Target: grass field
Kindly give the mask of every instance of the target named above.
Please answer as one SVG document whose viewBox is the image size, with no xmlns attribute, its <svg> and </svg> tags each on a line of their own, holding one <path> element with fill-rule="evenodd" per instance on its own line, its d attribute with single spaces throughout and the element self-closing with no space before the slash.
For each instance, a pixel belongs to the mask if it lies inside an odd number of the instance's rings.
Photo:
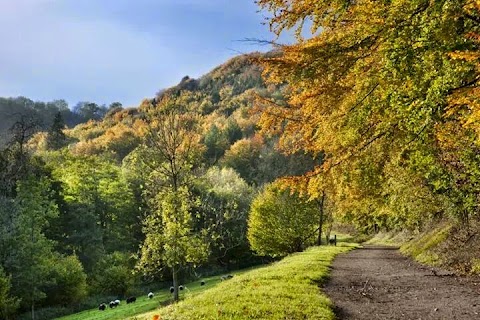
<svg viewBox="0 0 480 320">
<path fill-rule="evenodd" d="M 155 293 L 154 299 L 149 299 L 145 296 L 137 298 L 137 302 L 127 305 L 124 300 L 119 307 L 102 311 L 95 309 L 89 310 L 56 319 L 59 320 L 115 320 L 119 319 L 140 320 L 151 320 L 155 315 L 159 315 L 161 320 L 202 319 L 317 319 L 333 320 L 334 316 L 329 299 L 321 293 L 320 286 L 328 277 L 329 267 L 334 257 L 339 253 L 353 249 L 354 245 L 339 243 L 339 247 L 327 246 L 310 248 L 304 252 L 291 255 L 278 262 L 268 266 L 232 272 L 235 278 L 224 281 L 220 281 L 221 275 L 202 279 L 206 281 L 206 286 L 200 286 L 200 280 L 186 285 L 186 289 L 181 294 L 181 303 L 168 305 L 171 300 L 171 295 L 167 289 Z"/>
<path fill-rule="evenodd" d="M 131 319 L 135 319 L 134 315 L 142 314 L 157 309 L 162 305 L 168 304 L 172 297 L 168 289 L 159 292 L 155 292 L 155 297 L 149 300 L 146 296 L 138 297 L 136 302 L 127 305 L 125 301 L 122 301 L 119 307 L 112 309 L 108 308 L 104 311 L 101 311 L 96 308 L 55 319 L 58 320 L 113 320 L 126 319 L 132 317 Z M 186 289 L 180 292 L 181 298 L 188 298 L 217 285 L 221 280 L 221 275 L 209 277 L 201 279 L 207 282 L 205 286 L 200 286 L 200 280 L 198 281 L 186 284 Z M 253 268 L 248 269 L 242 270 L 230 273 L 236 276 L 249 271 Z M 108 301 L 103 302 L 108 303 Z"/>
<path fill-rule="evenodd" d="M 155 315 L 159 315 L 161 320 L 202 319 L 317 319 L 333 320 L 334 316 L 329 299 L 321 293 L 320 286 L 327 278 L 331 262 L 337 254 L 352 249 L 354 245 L 340 245 L 336 247 L 330 246 L 315 247 L 303 252 L 289 256 L 281 261 L 266 267 L 259 268 L 225 281 L 213 288 L 195 296 L 189 297 L 179 303 L 137 316 L 128 319 L 133 320 L 151 320 Z"/>
</svg>

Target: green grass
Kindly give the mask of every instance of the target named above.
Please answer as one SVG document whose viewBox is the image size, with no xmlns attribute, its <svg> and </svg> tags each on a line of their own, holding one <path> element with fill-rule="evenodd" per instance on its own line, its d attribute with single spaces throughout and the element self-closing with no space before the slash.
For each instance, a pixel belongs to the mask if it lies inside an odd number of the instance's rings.
<svg viewBox="0 0 480 320">
<path fill-rule="evenodd" d="M 441 262 L 439 255 L 433 251 L 434 248 L 448 237 L 452 225 L 444 225 L 438 227 L 434 229 L 429 232 L 424 233 L 412 240 L 404 244 L 400 249 L 401 252 L 412 257 L 417 261 L 421 263 L 433 266 L 439 265 Z"/>
<path fill-rule="evenodd" d="M 378 234 L 365 243 L 370 244 L 374 244 L 394 246 L 400 247 L 400 250 L 403 254 L 411 257 L 420 263 L 432 266 L 437 266 L 441 264 L 441 259 L 438 254 L 434 252 L 435 247 L 447 239 L 452 225 L 442 224 L 431 230 L 420 233 L 415 233 L 406 231 L 381 233 Z"/>
<path fill-rule="evenodd" d="M 333 320 L 334 316 L 329 299 L 321 293 L 319 286 L 327 278 L 330 264 L 336 254 L 353 249 L 354 245 L 340 243 L 337 247 L 329 246 L 315 247 L 301 253 L 294 254 L 270 266 L 253 268 L 232 272 L 235 278 L 221 282 L 221 275 L 202 279 L 206 281 L 206 286 L 200 286 L 200 280 L 186 285 L 186 289 L 181 294 L 182 301 L 176 304 L 168 305 L 171 300 L 171 295 L 167 289 L 155 293 L 155 298 L 149 299 L 145 296 L 137 298 L 137 302 L 127 305 L 124 300 L 119 307 L 100 311 L 96 308 L 56 319 L 58 320 L 115 320 L 119 319 L 140 320 L 151 320 L 154 315 L 160 315 L 162 320 L 169 319 L 318 319 Z"/>
<path fill-rule="evenodd" d="M 119 307 L 112 309 L 108 308 L 108 301 L 104 301 L 107 303 L 107 308 L 105 311 L 101 311 L 96 308 L 66 316 L 56 319 L 63 320 L 106 320 L 123 319 L 137 314 L 144 313 L 157 308 L 160 303 L 169 299 L 170 298 L 170 294 L 166 292 L 158 292 L 153 299 L 149 299 L 146 297 L 137 298 L 137 302 L 127 305 L 123 299 Z"/>
<path fill-rule="evenodd" d="M 166 289 L 159 292 L 154 292 L 155 294 L 154 298 L 150 299 L 146 296 L 138 297 L 136 302 L 127 305 L 124 299 L 119 307 L 112 309 L 108 308 L 104 311 L 101 311 L 96 308 L 55 319 L 58 320 L 113 320 L 130 318 L 135 319 L 134 315 L 143 314 L 156 309 L 162 305 L 168 304 L 172 297 L 169 291 Z M 198 281 L 186 284 L 186 289 L 181 292 L 181 298 L 186 298 L 191 297 L 199 293 L 215 286 L 221 282 L 221 275 L 203 278 Z M 255 268 L 250 268 L 230 273 L 234 275 L 238 275 L 249 271 Z M 205 280 L 207 285 L 203 286 L 200 285 L 200 280 Z M 110 301 L 105 301 L 103 302 L 107 303 Z M 99 301 L 100 304 L 103 301 Z"/>
<path fill-rule="evenodd" d="M 402 231 L 400 232 L 380 232 L 374 235 L 372 238 L 365 242 L 366 244 L 370 244 L 390 246 L 394 246 L 399 247 L 408 241 L 412 236 L 412 234 L 407 232 Z"/>
<path fill-rule="evenodd" d="M 340 245 L 336 247 L 332 246 L 313 247 L 304 252 L 291 255 L 280 261 L 269 266 L 257 269 L 223 282 L 217 286 L 206 291 L 201 294 L 189 297 L 178 303 L 138 316 L 128 319 L 147 320 L 152 319 L 154 315 L 159 315 L 162 320 L 174 319 L 178 320 L 185 319 L 318 319 L 331 320 L 335 318 L 330 300 L 321 292 L 320 285 L 328 278 L 329 267 L 333 259 L 337 254 L 352 249 L 355 245 Z"/>
<path fill-rule="evenodd" d="M 475 275 L 479 275 L 480 273 L 480 259 L 474 258 L 472 260 L 472 266 L 470 272 L 471 274 Z"/>
</svg>

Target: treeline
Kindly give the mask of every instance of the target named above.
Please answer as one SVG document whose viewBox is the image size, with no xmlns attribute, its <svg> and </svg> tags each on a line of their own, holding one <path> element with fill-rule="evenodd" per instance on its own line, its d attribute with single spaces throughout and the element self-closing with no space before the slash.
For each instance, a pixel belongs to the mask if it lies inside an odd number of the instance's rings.
<svg viewBox="0 0 480 320">
<path fill-rule="evenodd" d="M 261 78 L 261 68 L 256 64 L 259 54 L 236 57 L 198 80 L 184 78 L 178 86 L 161 92 L 153 99 L 146 100 L 137 108 L 125 109 L 118 105 L 99 110 L 89 103 L 73 111 L 92 120 L 70 128 L 64 125 L 63 114 L 57 113 L 48 127 L 30 132 L 28 118 L 21 118 L 11 128 L 10 139 L 1 153 L 0 174 L 1 199 L 5 203 L 0 240 L 0 316 L 10 320 L 21 314 L 30 319 L 35 312 L 37 318 L 45 319 L 97 305 L 101 299 L 118 298 L 145 293 L 173 280 L 176 288 L 181 281 L 203 274 L 260 263 L 264 259 L 252 252 L 247 238 L 248 218 L 251 203 L 263 186 L 284 175 L 299 175 L 311 170 L 318 161 L 303 152 L 287 155 L 277 151 L 278 135 L 262 136 L 256 132 L 259 115 L 252 107 L 256 97 L 282 100 L 282 86 L 265 86 Z M 295 250 L 305 246 L 317 237 L 313 234 L 296 246 Z M 196 84 L 185 87 L 188 81 Z"/>
<path fill-rule="evenodd" d="M 21 118 L 28 119 L 37 127 L 38 131 L 47 130 L 53 123 L 55 116 L 60 115 L 64 124 L 71 128 L 81 123 L 87 122 L 90 120 L 101 120 L 109 110 L 121 107 L 123 106 L 118 102 L 115 102 L 109 105 L 111 106 L 99 105 L 93 102 L 80 102 L 71 108 L 65 100 L 57 100 L 49 102 L 34 101 L 24 97 L 18 97 L 14 98 L 0 98 L 0 113 L 2 120 L 0 123 L 0 143 L 3 145 L 9 141 L 9 129 L 17 122 L 21 120 Z"/>
</svg>

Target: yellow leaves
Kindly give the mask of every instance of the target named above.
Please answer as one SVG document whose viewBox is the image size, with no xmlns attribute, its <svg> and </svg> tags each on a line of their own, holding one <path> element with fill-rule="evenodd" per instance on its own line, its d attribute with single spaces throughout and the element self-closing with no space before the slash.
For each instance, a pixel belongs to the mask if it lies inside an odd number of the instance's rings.
<svg viewBox="0 0 480 320">
<path fill-rule="evenodd" d="M 475 11 L 479 12 L 480 10 L 480 0 L 469 0 L 471 1 L 467 1 L 466 5 L 464 7 L 467 12 L 475 12 Z"/>
<path fill-rule="evenodd" d="M 449 54 L 449 55 L 452 59 L 463 60 L 470 62 L 478 61 L 480 58 L 480 53 L 476 51 L 456 51 Z"/>
<path fill-rule="evenodd" d="M 135 119 L 132 126 L 133 129 L 139 137 L 144 137 L 148 131 L 148 126 L 146 122 L 144 120 L 140 119 Z"/>
<path fill-rule="evenodd" d="M 476 131 L 478 137 L 480 138 L 480 92 L 478 76 L 480 72 L 480 52 L 477 50 L 468 50 L 458 51 L 459 50 L 449 53 L 449 58 L 456 60 L 462 60 L 474 64 L 476 69 L 476 78 L 467 85 L 462 88 L 456 90 L 450 95 L 448 100 L 449 106 L 445 114 L 445 118 L 455 120 L 466 128 L 472 129 Z M 470 15 L 478 15 L 480 12 L 480 0 L 474 0 L 472 1 L 467 1 L 463 9 Z M 477 32 L 467 32 L 465 36 L 466 40 L 470 40 L 480 45 L 480 34 Z"/>
<path fill-rule="evenodd" d="M 294 1 L 289 4 L 269 1 L 261 1 L 265 7 L 269 4 L 280 11 L 291 19 L 299 19 L 310 12 L 320 24 L 319 14 L 338 15 L 335 19 L 340 22 L 344 18 L 342 25 L 337 28 L 327 29 L 322 33 L 306 41 L 282 48 L 283 52 L 281 56 L 264 60 L 265 74 L 272 81 L 278 83 L 286 82 L 295 86 L 288 100 L 288 106 L 284 107 L 273 104 L 263 108 L 263 113 L 260 124 L 264 132 L 273 133 L 284 132 L 280 142 L 284 150 L 297 150 L 302 149 L 316 153 L 323 151 L 334 154 L 356 143 L 358 139 L 357 127 L 342 129 L 350 115 L 351 109 L 355 108 L 355 104 L 364 102 L 361 95 L 365 93 L 363 83 L 377 72 L 376 61 L 371 51 L 376 39 L 375 34 L 384 22 L 383 6 L 375 1 L 359 1 L 346 8 L 335 1 Z"/>
</svg>

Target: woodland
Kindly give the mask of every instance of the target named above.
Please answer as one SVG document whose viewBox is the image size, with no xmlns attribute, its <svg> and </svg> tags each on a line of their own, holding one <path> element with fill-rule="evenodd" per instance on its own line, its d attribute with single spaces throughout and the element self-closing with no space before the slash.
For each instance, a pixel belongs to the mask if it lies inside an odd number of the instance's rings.
<svg viewBox="0 0 480 320">
<path fill-rule="evenodd" d="M 46 319 L 97 306 L 100 297 L 123 298 L 174 284 L 173 299 L 178 300 L 179 281 L 267 262 L 329 239 L 333 225 L 348 225 L 360 234 L 370 234 L 379 230 L 416 233 L 448 223 L 448 231 L 441 235 L 448 240 L 438 255 L 445 266 L 468 274 L 480 271 L 480 128 L 478 122 L 480 118 L 480 2 L 476 0 L 328 0 L 256 0 L 260 9 L 270 13 L 267 23 L 275 34 L 296 29 L 297 41 L 291 45 L 275 44 L 274 51 L 237 56 L 198 79 L 185 76 L 177 86 L 159 91 L 154 98 L 145 99 L 138 108 L 124 108 L 117 101 L 107 107 L 84 101 L 70 109 L 65 101 L 37 102 L 24 98 L 0 98 L 2 144 L 0 160 L 0 319 L 34 318 Z M 304 39 L 304 28 L 309 28 L 312 36 Z"/>
</svg>

